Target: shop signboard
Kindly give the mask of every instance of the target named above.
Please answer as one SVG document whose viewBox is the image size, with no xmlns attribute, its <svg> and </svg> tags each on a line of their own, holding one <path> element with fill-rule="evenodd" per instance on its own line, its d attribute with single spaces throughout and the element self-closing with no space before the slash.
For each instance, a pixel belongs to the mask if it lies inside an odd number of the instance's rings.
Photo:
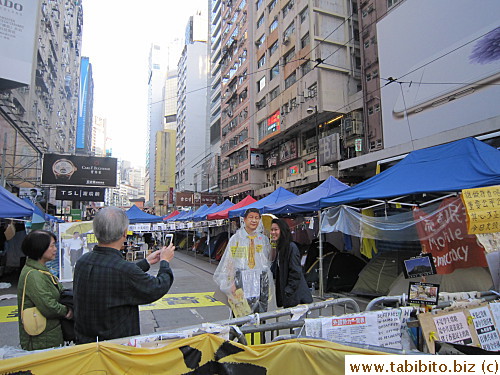
<svg viewBox="0 0 500 375">
<path fill-rule="evenodd" d="M 56 200 L 82 201 L 104 202 L 105 198 L 105 188 L 91 187 L 83 187 L 61 186 L 56 186 Z"/>
</svg>

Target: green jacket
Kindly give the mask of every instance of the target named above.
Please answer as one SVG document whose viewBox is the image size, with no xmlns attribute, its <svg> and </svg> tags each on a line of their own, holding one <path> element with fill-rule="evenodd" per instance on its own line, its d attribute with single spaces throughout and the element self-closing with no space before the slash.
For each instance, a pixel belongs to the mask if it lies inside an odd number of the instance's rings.
<svg viewBox="0 0 500 375">
<path fill-rule="evenodd" d="M 27 258 L 26 263 L 21 272 L 17 288 L 19 319 L 19 334 L 21 347 L 25 350 L 36 350 L 62 346 L 64 343 L 60 321 L 68 312 L 68 308 L 59 303 L 60 295 L 63 286 L 57 279 L 39 271 L 49 272 L 48 268 L 33 259 Z M 24 309 L 36 306 L 47 319 L 47 325 L 45 330 L 39 336 L 29 336 L 25 331 L 21 319 L 21 310 L 24 284 L 26 280 L 26 289 L 24 304 Z M 28 272 L 34 269 L 37 270 L 30 273 L 26 279 Z"/>
</svg>

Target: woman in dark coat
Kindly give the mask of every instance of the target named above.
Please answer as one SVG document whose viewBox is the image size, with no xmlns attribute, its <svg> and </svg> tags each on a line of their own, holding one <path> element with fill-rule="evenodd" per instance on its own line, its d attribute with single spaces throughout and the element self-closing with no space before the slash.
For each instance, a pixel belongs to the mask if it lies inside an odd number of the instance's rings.
<svg viewBox="0 0 500 375">
<path fill-rule="evenodd" d="M 46 318 L 46 329 L 37 336 L 30 336 L 25 330 L 20 316 L 19 320 L 19 334 L 21 347 L 25 350 L 36 350 L 62 346 L 64 342 L 60 320 L 63 318 L 72 319 L 73 311 L 59 302 L 61 292 L 63 287 L 56 277 L 52 275 L 46 266 L 47 262 L 55 259 L 57 250 L 56 243 L 56 237 L 53 233 L 42 230 L 35 230 L 28 234 L 22 244 L 22 250 L 27 256 L 26 263 L 21 272 L 18 284 L 18 311 L 21 311 L 23 295 L 24 291 L 24 308 L 37 307 L 42 315 Z"/>
<path fill-rule="evenodd" d="M 312 303 L 313 299 L 310 291 L 305 280 L 300 262 L 300 253 L 298 247 L 292 240 L 291 232 L 286 222 L 280 219 L 273 219 L 270 233 L 272 241 L 276 243 L 277 254 L 276 263 L 277 261 L 276 276 L 276 290 L 277 306 L 286 308 L 295 306 L 299 304 Z"/>
</svg>

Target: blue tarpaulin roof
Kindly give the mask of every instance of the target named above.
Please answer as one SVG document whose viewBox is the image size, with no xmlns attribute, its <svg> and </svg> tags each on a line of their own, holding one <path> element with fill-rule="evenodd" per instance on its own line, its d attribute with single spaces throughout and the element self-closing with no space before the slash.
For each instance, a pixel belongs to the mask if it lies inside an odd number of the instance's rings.
<svg viewBox="0 0 500 375">
<path fill-rule="evenodd" d="M 34 208 L 4 188 L 0 186 L 0 218 L 19 218 L 28 217 L 33 216 Z"/>
<path fill-rule="evenodd" d="M 140 223 L 158 223 L 163 221 L 162 217 L 149 214 L 141 210 L 141 209 L 134 205 L 128 210 L 126 212 L 127 217 L 128 217 L 131 224 Z"/>
<path fill-rule="evenodd" d="M 214 203 L 209 207 L 208 207 L 203 210 L 201 210 L 201 207 L 194 213 L 193 218 L 194 221 L 201 221 L 205 219 L 207 214 L 208 212 L 209 214 L 212 210 L 216 210 L 219 206 L 215 203 Z"/>
<path fill-rule="evenodd" d="M 32 218 L 32 222 L 35 223 L 39 223 L 43 222 L 54 221 L 58 223 L 62 223 L 65 222 L 64 220 L 45 213 L 35 204 L 28 198 L 24 196 L 23 201 L 29 205 L 34 208 L 34 213 Z"/>
<path fill-rule="evenodd" d="M 179 215 L 175 216 L 172 219 L 174 220 L 167 220 L 170 221 L 184 221 L 188 220 L 188 217 L 192 215 L 193 211 L 191 210 L 187 211 L 182 211 Z"/>
<path fill-rule="evenodd" d="M 397 164 L 381 173 L 347 190 L 321 200 L 321 207 L 328 207 L 362 200 L 398 197 L 403 195 L 436 192 L 455 192 L 464 189 L 500 185 L 500 151 L 474 138 L 466 138 L 461 140 L 412 152 Z"/>
<path fill-rule="evenodd" d="M 283 214 L 317 211 L 320 209 L 320 199 L 334 194 L 334 193 L 348 189 L 347 185 L 341 182 L 332 176 L 331 176 L 317 187 L 305 193 L 290 199 L 271 205 L 264 206 L 261 211 L 262 213 Z"/>
<path fill-rule="evenodd" d="M 181 221 L 192 221 L 194 216 L 194 215 L 202 213 L 207 210 L 208 210 L 209 207 L 205 204 L 204 204 L 195 211 L 191 211 L 190 209 L 190 213 L 181 219 Z"/>
<path fill-rule="evenodd" d="M 240 216 L 243 216 L 246 210 L 250 208 L 256 208 L 260 210 L 267 205 L 272 205 L 292 198 L 298 196 L 282 187 L 280 187 L 274 191 L 274 192 L 263 198 L 253 203 L 241 208 L 229 211 L 229 218 Z"/>
<path fill-rule="evenodd" d="M 234 204 L 228 200 L 226 200 L 218 206 L 213 206 L 209 208 L 206 212 L 201 215 L 196 215 L 194 219 L 194 221 L 199 221 L 206 220 L 207 215 L 222 211 L 233 206 Z"/>
</svg>

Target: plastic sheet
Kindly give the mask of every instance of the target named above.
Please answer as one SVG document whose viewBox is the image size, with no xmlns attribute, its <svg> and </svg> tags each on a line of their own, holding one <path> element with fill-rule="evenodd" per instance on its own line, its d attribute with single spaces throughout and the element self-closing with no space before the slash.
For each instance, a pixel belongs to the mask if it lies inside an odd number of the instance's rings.
<svg viewBox="0 0 500 375">
<path fill-rule="evenodd" d="M 214 274 L 214 280 L 224 294 L 228 297 L 228 301 L 236 317 L 242 316 L 253 313 L 266 311 L 274 289 L 272 275 L 270 269 L 271 263 L 270 259 L 271 249 L 269 240 L 262 232 L 263 228 L 261 222 L 256 231 L 250 236 L 243 224 L 230 239 L 223 256 Z"/>
</svg>

